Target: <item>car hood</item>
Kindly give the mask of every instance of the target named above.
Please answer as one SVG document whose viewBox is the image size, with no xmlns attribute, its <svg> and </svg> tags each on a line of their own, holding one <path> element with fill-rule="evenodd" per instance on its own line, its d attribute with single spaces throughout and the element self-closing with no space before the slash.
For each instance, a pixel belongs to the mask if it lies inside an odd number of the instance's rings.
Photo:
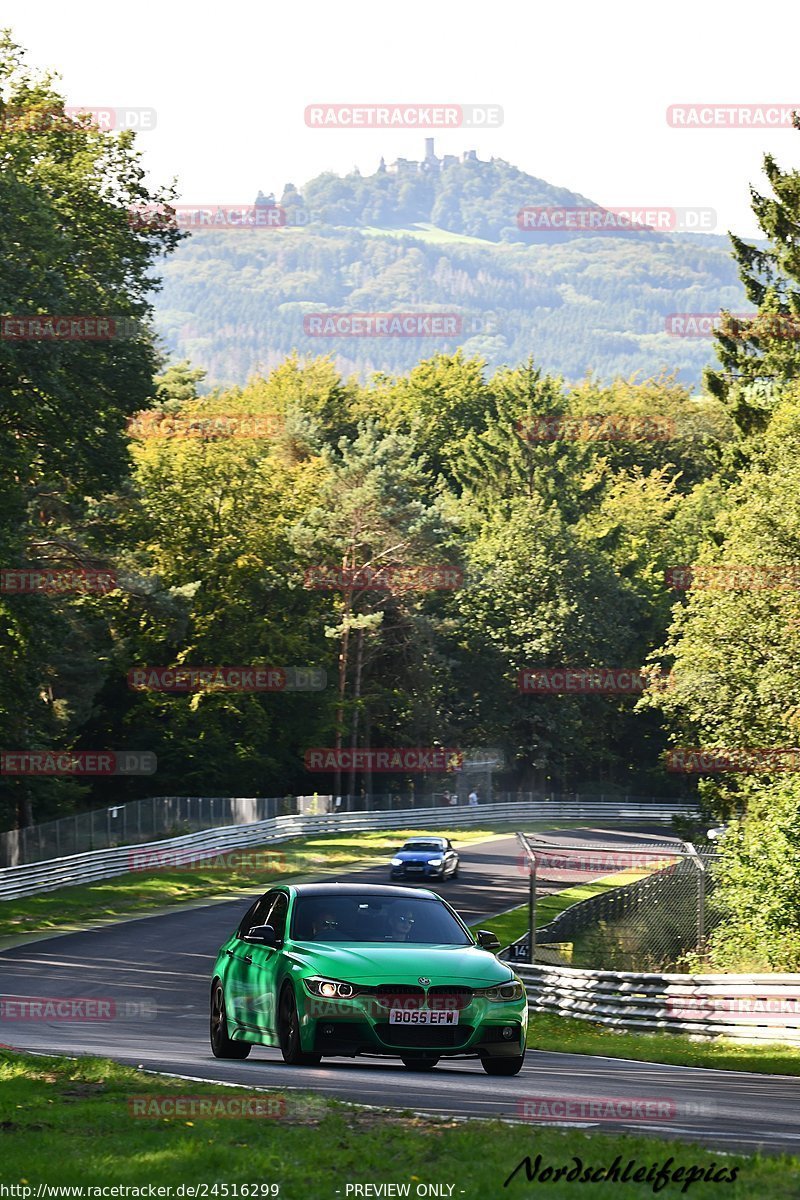
<svg viewBox="0 0 800 1200">
<path fill-rule="evenodd" d="M 473 946 L 349 943 L 334 944 L 308 941 L 292 943 L 287 949 L 298 964 L 312 973 L 321 974 L 348 981 L 375 984 L 391 982 L 417 984 L 419 976 L 429 977 L 434 985 L 443 983 L 487 986 L 508 980 L 512 974 L 511 966 L 501 962 L 491 953 L 477 946 Z"/>
</svg>

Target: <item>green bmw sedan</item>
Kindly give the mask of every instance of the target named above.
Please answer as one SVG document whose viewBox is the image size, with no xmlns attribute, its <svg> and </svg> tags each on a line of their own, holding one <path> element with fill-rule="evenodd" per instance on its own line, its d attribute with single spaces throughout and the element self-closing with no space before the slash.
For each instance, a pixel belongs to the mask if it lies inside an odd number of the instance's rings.
<svg viewBox="0 0 800 1200">
<path fill-rule="evenodd" d="M 211 990 L 211 1047 L 216 1058 L 246 1058 L 254 1044 L 280 1047 L 285 1063 L 316 1066 L 323 1057 L 367 1054 L 399 1057 L 410 1070 L 433 1068 L 441 1057 L 478 1057 L 489 1075 L 515 1075 L 523 1065 L 526 1044 L 527 1006 L 525 986 L 493 952 L 500 944 L 491 932 L 480 930 L 476 939 L 451 907 L 432 891 L 399 887 L 324 883 L 274 887 L 254 903 L 217 956 Z"/>
</svg>

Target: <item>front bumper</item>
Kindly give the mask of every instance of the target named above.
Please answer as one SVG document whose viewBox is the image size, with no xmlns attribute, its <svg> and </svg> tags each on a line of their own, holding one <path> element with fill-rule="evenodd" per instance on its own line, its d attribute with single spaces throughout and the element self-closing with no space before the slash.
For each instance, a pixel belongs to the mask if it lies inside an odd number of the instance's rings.
<svg viewBox="0 0 800 1200">
<path fill-rule="evenodd" d="M 411 1024 L 389 1024 L 390 1009 L 378 1004 L 370 997 L 333 1000 L 329 1001 L 303 994 L 298 1000 L 301 1044 L 304 1050 L 325 1055 L 354 1056 L 362 1053 L 400 1055 L 420 1053 L 441 1056 L 514 1057 L 524 1053 L 527 1024 L 527 1004 L 525 1000 L 504 1003 L 475 998 L 458 1012 L 458 1023 L 443 1025 Z"/>
<path fill-rule="evenodd" d="M 438 867 L 433 867 L 426 863 L 408 863 L 398 867 L 392 866 L 390 870 L 390 879 L 418 880 L 436 878 L 441 878 L 444 873 L 444 866 Z"/>
</svg>

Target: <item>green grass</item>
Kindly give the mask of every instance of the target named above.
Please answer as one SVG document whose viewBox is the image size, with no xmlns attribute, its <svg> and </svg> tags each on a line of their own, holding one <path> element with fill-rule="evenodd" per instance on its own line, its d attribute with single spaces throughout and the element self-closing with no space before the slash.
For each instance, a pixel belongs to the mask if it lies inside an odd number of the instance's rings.
<svg viewBox="0 0 800 1200">
<path fill-rule="evenodd" d="M 536 1013 L 530 1017 L 528 1045 L 530 1049 L 630 1059 L 638 1061 L 772 1074 L 800 1076 L 800 1047 L 779 1044 L 745 1045 L 724 1037 L 698 1040 L 680 1034 L 617 1031 L 593 1022 L 547 1013 Z"/>
<path fill-rule="evenodd" d="M 333 1200 L 350 1183 L 408 1183 L 413 1197 L 416 1184 L 451 1183 L 454 1197 L 476 1200 L 533 1195 L 522 1170 L 506 1188 L 502 1185 L 524 1157 L 542 1155 L 542 1165 L 574 1167 L 573 1156 L 595 1169 L 610 1165 L 617 1155 L 647 1169 L 672 1159 L 669 1169 L 696 1167 L 738 1173 L 735 1183 L 694 1182 L 688 1193 L 692 1198 L 789 1200 L 800 1192 L 800 1159 L 726 1154 L 637 1135 L 606 1134 L 486 1121 L 453 1122 L 353 1107 L 300 1092 L 254 1092 L 156 1077 L 101 1059 L 64 1059 L 0 1052 L 0 1128 L 2 1132 L 1 1183 L 35 1189 L 42 1182 L 68 1186 L 208 1184 L 210 1197 L 227 1194 L 213 1184 L 278 1184 L 280 1200 Z M 228 1103 L 251 1097 L 274 1115 L 255 1118 L 196 1116 L 132 1116 L 133 1109 L 191 1097 Z M 653 1183 L 597 1182 L 590 1189 L 592 1197 L 653 1197 Z M 550 1182 L 545 1193 L 555 1198 L 575 1196 L 575 1184 Z M 682 1182 L 668 1184 L 659 1194 L 668 1197 L 681 1195 Z M 266 1083 L 269 1067 L 259 1064 L 259 1079 Z M 249 1195 L 268 1196 L 267 1189 Z"/>
<path fill-rule="evenodd" d="M 303 875 L 335 874 L 371 860 L 385 860 L 387 864 L 392 853 L 406 838 L 433 832 L 429 830 L 404 830 L 331 834 L 224 852 L 228 856 L 245 856 L 240 869 L 231 869 L 224 860 L 222 870 L 211 866 L 198 869 L 174 868 L 134 872 L 88 885 L 75 886 L 2 903 L 0 907 L 0 939 L 18 935 L 64 929 L 91 922 L 107 921 L 160 908 L 229 894 L 264 891 L 270 884 Z M 496 830 L 451 830 L 447 833 L 459 846 L 492 837 Z M 152 848 L 145 845 L 131 849 L 134 855 L 153 853 Z"/>
<path fill-rule="evenodd" d="M 540 928 L 552 921 L 563 910 L 580 901 L 599 894 L 610 889 L 628 884 L 648 874 L 646 869 L 617 872 L 589 882 L 573 886 L 544 897 L 537 897 L 536 914 L 536 928 Z M 506 947 L 528 932 L 529 920 L 529 907 L 527 903 L 497 916 L 474 924 L 485 926 L 497 934 L 502 946 Z"/>
</svg>

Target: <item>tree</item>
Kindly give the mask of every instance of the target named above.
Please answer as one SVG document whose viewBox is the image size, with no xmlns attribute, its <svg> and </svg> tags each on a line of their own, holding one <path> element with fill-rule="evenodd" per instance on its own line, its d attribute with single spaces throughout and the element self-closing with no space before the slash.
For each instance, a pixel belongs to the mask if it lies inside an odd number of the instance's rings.
<svg viewBox="0 0 800 1200">
<path fill-rule="evenodd" d="M 325 451 L 326 474 L 317 506 L 310 509 L 292 531 L 295 544 L 312 571 L 341 570 L 341 585 L 332 604 L 337 621 L 326 629 L 327 636 L 338 639 L 338 698 L 334 736 L 336 749 L 341 749 L 347 711 L 351 714 L 350 739 L 353 749 L 358 743 L 368 639 L 405 637 L 410 651 L 413 647 L 411 610 L 418 585 L 413 576 L 422 566 L 435 565 L 444 530 L 441 512 L 423 499 L 431 485 L 425 462 L 411 437 L 398 432 L 384 433 L 375 421 L 363 424 L 352 443 L 343 438 L 335 452 Z M 351 635 L 356 639 L 354 670 L 351 666 Z M 342 794 L 339 770 L 335 782 L 337 794 Z M 355 772 L 351 773 L 349 791 L 354 791 Z"/>
<path fill-rule="evenodd" d="M 173 192 L 149 193 L 131 133 L 102 132 L 87 118 L 67 115 L 51 76 L 34 77 L 25 67 L 22 52 L 7 32 L 0 34 L 0 293 L 4 315 L 10 318 L 83 316 L 108 320 L 113 337 L 97 340 L 54 339 L 34 336 L 14 319 L 0 342 L 0 556 L 4 566 L 67 568 L 109 560 L 101 529 L 88 518 L 89 499 L 115 487 L 127 472 L 126 418 L 147 404 L 158 357 L 147 324 L 151 308 L 153 259 L 175 247 L 179 234 L 164 223 L 137 231 L 129 216 L 135 205 L 168 203 Z M 93 605 L 53 597 L 8 595 L 0 598 L 0 641 L 5 667 L 0 685 L 0 739 L 5 746 L 22 748 L 68 740 L 76 733 L 69 714 L 84 704 L 71 690 L 61 647 L 81 647 L 89 674 L 88 647 L 97 645 L 94 633 L 78 634 L 85 617 L 93 628 Z M 18 821 L 32 820 L 31 796 L 49 794 L 56 809 L 64 787 L 18 783 L 5 807 L 15 806 Z"/>
<path fill-rule="evenodd" d="M 746 788 L 747 816 L 744 821 L 733 821 L 719 845 L 721 860 L 714 869 L 717 881 L 712 903 L 722 917 L 722 922 L 709 938 L 708 956 L 713 970 L 744 972 L 777 971 L 793 972 L 800 969 L 800 787 L 795 776 L 774 781 L 768 789 L 752 781 Z"/>
<path fill-rule="evenodd" d="M 764 429 L 786 383 L 800 376 L 800 170 L 783 171 L 768 153 L 762 163 L 774 195 L 768 197 L 751 188 L 752 208 L 768 243 L 766 247 L 754 245 L 730 234 L 733 252 L 748 299 L 758 308 L 753 319 L 739 319 L 727 313 L 715 340 L 720 367 L 706 372 L 708 391 L 724 401 L 744 433 Z M 800 131 L 800 116 L 793 114 L 793 126 Z"/>
</svg>

